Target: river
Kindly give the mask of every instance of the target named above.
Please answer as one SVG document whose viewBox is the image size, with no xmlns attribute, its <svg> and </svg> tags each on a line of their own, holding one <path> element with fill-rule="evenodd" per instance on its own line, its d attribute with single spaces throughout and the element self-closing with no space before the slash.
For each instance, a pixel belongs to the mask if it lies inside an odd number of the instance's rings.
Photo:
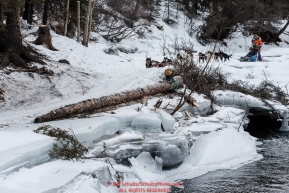
<svg viewBox="0 0 289 193">
<path fill-rule="evenodd" d="M 243 166 L 237 169 L 229 170 L 222 170 L 211 172 L 195 178 L 183 181 L 184 189 L 180 192 L 189 193 L 206 193 L 210 192 L 223 193 L 227 192 L 234 193 L 251 193 L 255 192 L 260 193 L 289 193 L 289 132 L 276 132 L 272 131 L 269 133 L 256 136 L 262 144 L 258 146 L 258 153 L 262 154 L 264 158 L 260 160 Z"/>
</svg>

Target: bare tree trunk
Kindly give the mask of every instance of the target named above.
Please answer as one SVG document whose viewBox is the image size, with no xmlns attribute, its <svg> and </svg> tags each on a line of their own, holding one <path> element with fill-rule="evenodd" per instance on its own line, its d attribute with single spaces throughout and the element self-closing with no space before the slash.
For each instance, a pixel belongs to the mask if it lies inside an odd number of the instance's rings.
<svg viewBox="0 0 289 193">
<path fill-rule="evenodd" d="M 92 23 L 92 16 L 94 7 L 94 3 L 95 3 L 93 0 L 90 12 L 89 26 L 87 39 L 86 46 L 87 47 L 88 47 L 88 43 L 90 38 L 91 27 Z"/>
<path fill-rule="evenodd" d="M 3 7 L 1 3 L 0 4 L 0 24 L 4 23 L 3 22 Z"/>
<path fill-rule="evenodd" d="M 189 10 L 191 8 L 189 7 L 190 1 L 188 0 L 183 0 L 183 5 L 185 5 L 185 9 Z"/>
<path fill-rule="evenodd" d="M 196 0 L 193 1 L 192 10 L 193 8 L 192 12 L 196 14 L 197 14 L 198 8 L 198 1 Z"/>
<path fill-rule="evenodd" d="M 285 25 L 277 34 L 278 38 L 283 32 L 284 34 L 284 32 L 287 28 L 289 24 L 289 20 L 288 19 Z"/>
<path fill-rule="evenodd" d="M 80 1 L 77 1 L 77 41 L 80 42 Z"/>
<path fill-rule="evenodd" d="M 41 44 L 45 43 L 49 49 L 55 51 L 59 51 L 52 45 L 52 41 L 50 33 L 50 28 L 46 25 L 40 25 L 40 26 L 37 32 L 38 32 L 38 36 L 36 40 L 30 43 L 32 43 L 36 45 L 43 45 Z"/>
<path fill-rule="evenodd" d="M 86 17 L 84 30 L 83 41 L 82 43 L 85 47 L 86 45 L 88 36 L 89 20 L 90 15 L 91 3 L 92 0 L 88 0 L 88 5 L 86 15 Z"/>
<path fill-rule="evenodd" d="M 137 18 L 137 13 L 138 13 L 141 1 L 142 0 L 136 0 L 136 5 L 134 9 L 132 14 L 132 18 L 135 19 Z"/>
<path fill-rule="evenodd" d="M 43 25 L 47 25 L 48 15 L 48 9 L 49 3 L 48 5 L 48 0 L 45 0 L 44 5 L 43 16 L 42 23 Z"/>
<path fill-rule="evenodd" d="M 1 61 L 0 64 L 0 69 L 2 69 L 6 67 L 11 63 L 12 63 L 17 66 L 21 67 L 30 68 L 26 61 L 34 61 L 38 62 L 43 63 L 41 60 L 34 56 L 30 55 L 26 49 L 27 48 L 22 45 L 22 36 L 20 30 L 20 7 L 12 4 L 7 7 L 10 11 L 6 13 L 7 18 L 5 26 L 4 24 L 5 30 L 0 33 L 0 52 L 4 52 L 4 56 L 1 64 Z"/>
<path fill-rule="evenodd" d="M 33 5 L 31 1 L 32 0 L 26 0 L 25 3 L 25 9 L 23 14 L 23 18 L 25 21 L 26 19 L 28 24 L 32 24 L 33 14 Z"/>
<path fill-rule="evenodd" d="M 66 14 L 65 25 L 64 32 L 64 36 L 66 36 L 67 30 L 68 19 L 69 7 L 70 0 L 67 0 Z"/>
<path fill-rule="evenodd" d="M 109 96 L 105 96 L 98 99 L 91 99 L 77 103 L 65 106 L 61 108 L 52 111 L 46 114 L 37 117 L 34 121 L 36 123 L 51 121 L 58 119 L 62 119 L 68 117 L 72 115 L 79 114 L 87 112 L 91 112 L 98 109 L 120 104 L 138 99 L 144 97 L 142 96 L 147 96 L 171 90 L 175 88 L 174 82 L 170 81 L 165 81 L 165 82 L 152 86 L 148 86 L 148 87 L 131 91 L 124 92 L 122 93 Z M 183 86 L 183 81 L 181 77 L 177 75 L 176 79 L 179 87 Z"/>
<path fill-rule="evenodd" d="M 171 0 L 168 0 L 167 3 L 168 4 L 167 7 L 168 5 L 167 10 L 168 10 L 167 15 L 168 13 L 167 17 L 167 21 L 169 21 L 169 11 L 170 5 L 169 7 L 170 1 Z"/>
</svg>

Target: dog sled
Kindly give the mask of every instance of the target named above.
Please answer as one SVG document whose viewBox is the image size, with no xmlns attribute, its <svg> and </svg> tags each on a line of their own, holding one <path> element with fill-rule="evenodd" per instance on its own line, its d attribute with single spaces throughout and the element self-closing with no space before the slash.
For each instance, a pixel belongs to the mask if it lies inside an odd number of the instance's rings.
<svg viewBox="0 0 289 193">
<path fill-rule="evenodd" d="M 239 60 L 242 62 L 255 62 L 257 61 L 257 57 L 258 51 L 257 49 L 250 49 L 250 52 L 245 56 L 240 58 Z"/>
</svg>

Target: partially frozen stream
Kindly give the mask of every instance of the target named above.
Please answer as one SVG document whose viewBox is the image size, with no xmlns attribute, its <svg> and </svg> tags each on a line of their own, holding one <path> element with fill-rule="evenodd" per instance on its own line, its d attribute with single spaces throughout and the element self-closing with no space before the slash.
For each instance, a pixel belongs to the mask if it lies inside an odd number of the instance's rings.
<svg viewBox="0 0 289 193">
<path fill-rule="evenodd" d="M 258 152 L 262 154 L 264 158 L 260 160 L 243 166 L 234 170 L 222 170 L 211 172 L 199 177 L 184 181 L 184 193 L 190 193 L 195 192 L 199 193 L 216 192 L 231 192 L 260 192 L 265 193 L 269 192 L 280 193 L 289 193 L 289 132 L 275 132 L 265 136 L 259 136 L 259 141 L 263 143 L 258 147 L 260 148 Z"/>
</svg>

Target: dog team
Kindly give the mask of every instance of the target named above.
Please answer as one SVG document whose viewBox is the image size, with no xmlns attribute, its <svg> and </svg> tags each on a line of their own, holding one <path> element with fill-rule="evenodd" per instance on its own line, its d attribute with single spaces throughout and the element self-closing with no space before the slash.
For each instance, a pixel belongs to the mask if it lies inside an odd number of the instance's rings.
<svg viewBox="0 0 289 193">
<path fill-rule="evenodd" d="M 230 60 L 231 56 L 233 56 L 220 51 L 218 52 L 213 52 L 209 51 L 205 53 L 199 52 L 198 55 L 198 59 L 199 63 L 207 61 L 220 61 L 221 59 L 222 63 L 224 58 L 224 63 L 226 60 Z M 172 60 L 166 57 L 165 56 L 162 62 L 155 61 L 157 60 L 152 60 L 150 56 L 150 58 L 146 58 L 146 66 L 147 68 L 158 67 L 162 67 L 170 65 L 172 65 Z M 193 53 L 189 53 L 185 52 L 186 53 L 182 56 L 181 54 L 177 54 L 176 59 L 179 65 L 180 64 L 188 62 L 189 63 L 193 61 Z M 195 50 L 194 52 L 196 52 Z"/>
<path fill-rule="evenodd" d="M 222 63 L 224 58 L 224 63 L 227 60 L 231 60 L 229 59 L 233 56 L 220 51 L 218 52 L 213 52 L 209 51 L 205 53 L 205 54 L 201 52 L 198 53 L 199 61 L 200 64 L 202 60 L 203 64 L 206 61 L 215 61 L 219 62 L 221 59 Z"/>
</svg>

